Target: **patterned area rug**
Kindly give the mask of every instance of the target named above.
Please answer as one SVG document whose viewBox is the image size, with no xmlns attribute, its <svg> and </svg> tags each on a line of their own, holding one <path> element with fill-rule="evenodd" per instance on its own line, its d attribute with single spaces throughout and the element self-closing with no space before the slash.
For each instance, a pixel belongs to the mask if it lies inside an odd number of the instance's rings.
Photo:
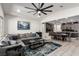
<svg viewBox="0 0 79 59">
<path fill-rule="evenodd" d="M 26 49 L 25 51 L 25 55 L 28 56 L 45 56 L 52 52 L 61 46 L 61 45 L 56 43 L 50 42 L 51 43 L 47 43 L 43 46 L 32 50 L 33 49 Z"/>
</svg>

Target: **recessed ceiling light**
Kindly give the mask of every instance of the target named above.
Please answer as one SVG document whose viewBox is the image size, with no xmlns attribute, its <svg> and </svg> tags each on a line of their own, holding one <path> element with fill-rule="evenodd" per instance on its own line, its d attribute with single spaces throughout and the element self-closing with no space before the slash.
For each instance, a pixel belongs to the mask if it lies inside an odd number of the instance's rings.
<svg viewBox="0 0 79 59">
<path fill-rule="evenodd" d="M 21 10 L 19 9 L 17 9 L 17 12 L 21 12 Z"/>
</svg>

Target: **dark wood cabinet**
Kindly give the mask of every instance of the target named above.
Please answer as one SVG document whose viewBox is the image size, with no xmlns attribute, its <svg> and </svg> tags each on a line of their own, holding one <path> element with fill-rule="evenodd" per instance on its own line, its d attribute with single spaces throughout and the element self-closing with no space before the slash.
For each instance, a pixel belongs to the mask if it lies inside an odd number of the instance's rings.
<svg viewBox="0 0 79 59">
<path fill-rule="evenodd" d="M 49 23 L 46 23 L 46 32 L 48 32 L 53 31 L 54 25 Z"/>
<path fill-rule="evenodd" d="M 78 30 L 78 28 L 79 22 L 77 21 L 73 22 L 62 23 L 61 27 L 62 31 L 66 31 L 77 32 Z"/>
</svg>

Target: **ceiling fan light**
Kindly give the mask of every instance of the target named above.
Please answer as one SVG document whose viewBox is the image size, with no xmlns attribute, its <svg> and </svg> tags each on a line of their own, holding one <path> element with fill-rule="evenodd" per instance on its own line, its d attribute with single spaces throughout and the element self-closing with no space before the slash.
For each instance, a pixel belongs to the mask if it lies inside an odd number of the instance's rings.
<svg viewBox="0 0 79 59">
<path fill-rule="evenodd" d="M 38 15 L 39 14 L 42 12 L 38 11 Z"/>
<path fill-rule="evenodd" d="M 21 10 L 19 9 L 17 9 L 17 12 L 21 12 Z"/>
</svg>

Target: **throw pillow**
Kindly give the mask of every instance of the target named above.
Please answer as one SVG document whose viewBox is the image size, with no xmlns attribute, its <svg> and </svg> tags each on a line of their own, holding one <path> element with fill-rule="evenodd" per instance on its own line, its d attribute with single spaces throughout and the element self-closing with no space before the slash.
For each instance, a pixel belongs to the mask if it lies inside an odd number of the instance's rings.
<svg viewBox="0 0 79 59">
<path fill-rule="evenodd" d="M 36 33 L 32 33 L 32 37 L 36 37 Z"/>
<path fill-rule="evenodd" d="M 10 40 L 15 40 L 19 39 L 19 36 L 15 34 L 16 35 L 12 34 L 9 34 L 8 37 Z"/>
<path fill-rule="evenodd" d="M 18 43 L 14 40 L 11 40 L 9 41 L 11 45 Z"/>
</svg>

